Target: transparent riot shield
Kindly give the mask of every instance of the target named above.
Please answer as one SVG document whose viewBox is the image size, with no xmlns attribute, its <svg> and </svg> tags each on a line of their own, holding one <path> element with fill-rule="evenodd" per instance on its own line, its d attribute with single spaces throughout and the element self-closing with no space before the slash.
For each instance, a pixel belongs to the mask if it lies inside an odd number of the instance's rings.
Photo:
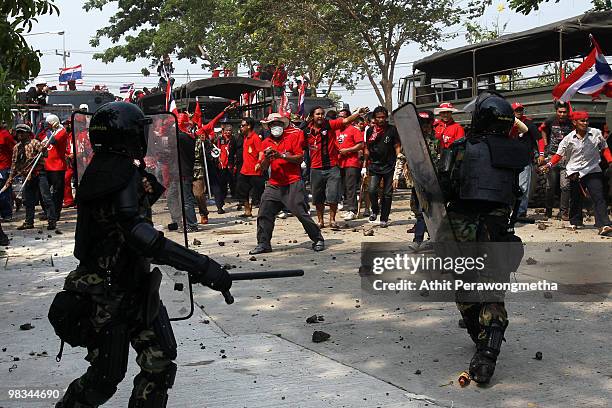
<svg viewBox="0 0 612 408">
<path fill-rule="evenodd" d="M 152 219 L 156 228 L 164 231 L 165 236 L 188 248 L 184 209 L 183 177 L 178 146 L 179 140 L 176 118 L 172 113 L 165 112 L 146 116 L 152 119 L 147 129 L 148 137 L 148 144 L 147 153 L 144 159 L 147 172 L 152 173 L 164 187 L 165 191 L 161 198 L 152 205 Z M 193 312 L 193 299 L 190 282 L 187 273 L 164 265 L 156 265 L 162 273 L 163 277 L 160 287 L 160 295 L 172 320 L 180 320 L 190 317 Z M 187 187 L 191 188 L 190 182 Z"/>
<path fill-rule="evenodd" d="M 80 182 L 83 173 L 93 156 L 93 150 L 89 138 L 89 131 L 88 131 L 91 118 L 93 114 L 91 113 L 77 111 L 72 114 L 72 147 L 74 160 L 72 164 L 77 182 L 77 187 Z"/>
<path fill-rule="evenodd" d="M 150 205 L 150 217 L 155 228 L 164 232 L 165 237 L 187 247 L 188 245 L 183 203 L 182 176 L 178 145 L 178 129 L 175 116 L 168 112 L 147 115 L 149 124 L 145 127 L 148 143 L 146 155 L 144 159 L 146 171 L 156 177 L 158 181 L 164 188 L 164 192 L 158 200 Z M 165 265 L 152 264 L 151 269 L 157 268 L 162 276 L 159 285 L 160 297 L 166 307 L 171 320 L 182 320 L 190 317 L 193 312 L 193 297 L 189 280 L 187 273 Z M 94 154 L 89 138 L 89 123 L 93 115 L 89 113 L 76 112 L 72 114 L 73 132 L 73 141 L 74 163 L 77 182 L 77 198 L 78 196 L 78 185 Z M 135 161 L 135 166 L 140 164 Z"/>
<path fill-rule="evenodd" d="M 433 242 L 444 242 L 450 239 L 454 241 L 454 237 L 447 213 L 445 198 L 439 183 L 437 173 L 430 154 L 428 145 L 421 130 L 415 106 L 411 103 L 407 103 L 396 109 L 393 113 L 394 124 L 397 128 L 403 149 L 413 180 L 416 193 L 422 210 L 429 234 Z"/>
</svg>

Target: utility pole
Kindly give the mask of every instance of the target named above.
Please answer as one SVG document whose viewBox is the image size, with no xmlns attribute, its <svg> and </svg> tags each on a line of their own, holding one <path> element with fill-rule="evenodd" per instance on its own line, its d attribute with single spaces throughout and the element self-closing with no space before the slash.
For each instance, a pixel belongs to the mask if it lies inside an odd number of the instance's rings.
<svg viewBox="0 0 612 408">
<path fill-rule="evenodd" d="M 63 41 L 63 47 L 61 55 L 59 50 L 55 50 L 56 55 L 60 55 L 63 57 L 63 68 L 65 69 L 67 66 L 67 57 L 70 57 L 70 52 L 66 52 L 65 41 L 65 33 L 64 31 L 60 31 L 56 33 L 59 35 L 62 35 Z M 67 85 L 68 84 L 64 85 L 64 91 L 68 90 L 67 89 Z"/>
</svg>

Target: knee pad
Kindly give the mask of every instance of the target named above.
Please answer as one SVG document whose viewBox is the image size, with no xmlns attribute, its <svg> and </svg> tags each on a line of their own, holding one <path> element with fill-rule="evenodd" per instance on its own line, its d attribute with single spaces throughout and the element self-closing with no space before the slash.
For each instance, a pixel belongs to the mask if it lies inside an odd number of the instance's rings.
<svg viewBox="0 0 612 408">
<path fill-rule="evenodd" d="M 153 322 L 152 328 L 158 340 L 159 345 L 162 350 L 171 361 L 177 358 L 177 345 L 166 308 L 160 300 L 159 310 L 157 316 Z"/>
<path fill-rule="evenodd" d="M 92 367 L 93 369 L 91 380 L 109 384 L 117 384 L 122 381 L 127 370 L 129 351 L 129 338 L 128 329 L 126 324 L 121 324 L 103 328 L 99 336 L 99 353 Z"/>
</svg>

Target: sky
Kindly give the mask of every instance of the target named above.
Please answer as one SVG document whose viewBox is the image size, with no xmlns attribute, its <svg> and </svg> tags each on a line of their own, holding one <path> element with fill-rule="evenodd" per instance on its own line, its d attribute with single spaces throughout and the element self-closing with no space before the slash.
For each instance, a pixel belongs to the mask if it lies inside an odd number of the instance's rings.
<svg viewBox="0 0 612 408">
<path fill-rule="evenodd" d="M 63 66 L 62 54 L 63 40 L 65 40 L 65 50 L 71 54 L 67 59 L 67 67 L 82 64 L 84 84 L 78 89 L 90 89 L 96 84 L 106 84 L 112 93 L 117 94 L 122 84 L 134 82 L 137 88 L 155 86 L 158 78 L 155 73 L 147 78 L 141 75 L 141 69 L 150 65 L 150 61 L 141 59 L 129 63 L 119 58 L 113 63 L 107 64 L 93 59 L 93 54 L 111 43 L 106 39 L 102 39 L 99 47 L 95 49 L 88 43 L 97 30 L 105 25 L 116 9 L 115 4 L 105 6 L 102 11 L 94 10 L 87 12 L 80 7 L 82 1 L 56 0 L 55 4 L 60 8 L 60 15 L 42 16 L 30 32 L 42 34 L 27 36 L 28 43 L 42 52 L 40 79 L 44 79 L 49 85 L 57 84 L 59 68 Z M 508 23 L 504 34 L 514 33 L 575 16 L 583 13 L 591 7 L 591 2 L 584 0 L 560 0 L 560 3 L 544 3 L 539 10 L 527 16 L 509 11 L 504 1 L 495 2 L 478 21 L 482 25 L 491 28 L 497 19 L 501 25 Z M 352 109 L 362 106 L 376 107 L 379 103 L 370 82 L 366 79 L 358 84 L 356 92 L 345 91 L 340 87 L 334 87 L 334 92 L 340 94 L 344 103 L 348 103 Z M 406 45 L 401 51 L 395 73 L 395 82 L 412 72 L 411 63 L 432 53 L 422 52 L 417 45 Z M 192 80 L 210 77 L 211 73 L 199 65 L 173 59 L 177 86 L 185 82 L 188 72 Z M 455 27 L 448 32 L 460 32 L 455 38 L 448 37 L 440 39 L 440 45 L 446 50 L 467 44 L 462 27 Z M 397 103 L 397 93 L 394 93 L 394 103 Z M 57 35 L 58 31 L 64 31 L 65 35 Z"/>
</svg>

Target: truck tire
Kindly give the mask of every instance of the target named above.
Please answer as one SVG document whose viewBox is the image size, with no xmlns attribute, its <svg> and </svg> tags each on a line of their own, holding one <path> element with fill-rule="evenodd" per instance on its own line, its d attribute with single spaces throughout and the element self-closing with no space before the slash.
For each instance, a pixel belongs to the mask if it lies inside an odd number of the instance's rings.
<svg viewBox="0 0 612 408">
<path fill-rule="evenodd" d="M 532 176 L 531 188 L 529 206 L 531 208 L 544 208 L 546 200 L 546 175 L 537 171 L 537 166 L 534 166 Z"/>
</svg>

